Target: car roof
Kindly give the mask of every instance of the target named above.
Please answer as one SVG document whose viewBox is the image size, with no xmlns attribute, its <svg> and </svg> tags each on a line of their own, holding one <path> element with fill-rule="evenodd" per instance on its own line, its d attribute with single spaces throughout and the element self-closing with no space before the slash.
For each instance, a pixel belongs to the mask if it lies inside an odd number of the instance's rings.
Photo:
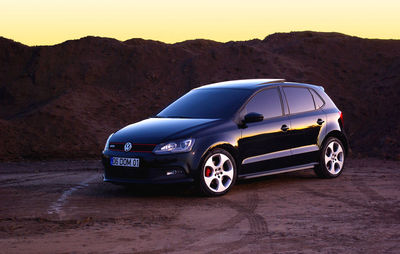
<svg viewBox="0 0 400 254">
<path fill-rule="evenodd" d="M 218 88 L 237 89 L 241 89 L 256 90 L 273 85 L 282 84 L 292 86 L 304 86 L 311 87 L 324 90 L 323 89 L 323 87 L 310 84 L 299 83 L 293 82 L 286 82 L 285 79 L 245 79 L 241 80 L 236 80 L 214 83 L 198 87 L 197 89 Z"/>
<path fill-rule="evenodd" d="M 263 85 L 277 83 L 281 83 L 285 81 L 284 79 L 245 79 L 241 80 L 234 80 L 215 83 L 210 84 L 199 87 L 200 89 L 203 88 L 229 88 L 248 89 L 254 89 L 262 87 Z"/>
</svg>

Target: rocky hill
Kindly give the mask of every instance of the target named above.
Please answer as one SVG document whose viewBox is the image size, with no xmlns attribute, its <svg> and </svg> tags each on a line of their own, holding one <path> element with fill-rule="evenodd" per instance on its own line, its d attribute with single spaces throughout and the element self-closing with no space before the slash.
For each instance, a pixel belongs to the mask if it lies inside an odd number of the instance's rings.
<svg viewBox="0 0 400 254">
<path fill-rule="evenodd" d="M 206 40 L 195 40 L 172 44 L 140 39 L 121 41 L 107 38 L 89 37 L 65 42 L 58 45 L 31 47 L 0 37 L 0 160 L 84 158 L 99 157 L 107 136 L 112 132 L 128 124 L 155 114 L 165 106 L 192 88 L 209 83 L 226 80 L 252 78 L 284 78 L 289 81 L 307 82 L 323 86 L 344 114 L 345 127 L 350 138 L 353 156 L 376 156 L 400 160 L 400 154 L 400 46 L 400 40 L 375 40 L 352 37 L 336 33 L 296 32 L 271 35 L 262 40 L 220 43 Z"/>
</svg>

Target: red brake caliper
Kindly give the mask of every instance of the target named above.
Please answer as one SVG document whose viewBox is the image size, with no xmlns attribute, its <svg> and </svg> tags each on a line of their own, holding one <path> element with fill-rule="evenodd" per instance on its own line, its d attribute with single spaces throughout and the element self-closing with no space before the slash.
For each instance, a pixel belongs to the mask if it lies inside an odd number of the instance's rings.
<svg viewBox="0 0 400 254">
<path fill-rule="evenodd" d="M 212 172 L 212 169 L 210 167 L 206 167 L 205 171 L 205 175 L 206 177 L 210 177 Z"/>
</svg>

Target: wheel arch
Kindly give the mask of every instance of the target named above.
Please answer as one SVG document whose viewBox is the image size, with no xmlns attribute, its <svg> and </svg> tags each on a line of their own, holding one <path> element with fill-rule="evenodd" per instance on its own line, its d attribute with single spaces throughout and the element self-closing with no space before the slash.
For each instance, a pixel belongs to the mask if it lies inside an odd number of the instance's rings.
<svg viewBox="0 0 400 254">
<path fill-rule="evenodd" d="M 238 150 L 234 148 L 231 144 L 225 143 L 217 146 L 214 148 L 220 148 L 225 150 L 231 154 L 235 161 L 236 167 L 237 168 L 240 166 L 238 165 L 239 159 L 239 154 Z"/>
<path fill-rule="evenodd" d="M 235 161 L 236 167 L 237 169 L 239 166 L 239 154 L 238 149 L 233 146 L 232 144 L 224 142 L 225 143 L 217 143 L 212 145 L 208 147 L 202 155 L 201 158 L 205 158 L 203 157 L 206 156 L 209 151 L 219 148 L 225 150 L 231 154 Z"/>
<path fill-rule="evenodd" d="M 338 138 L 342 143 L 345 149 L 345 153 L 347 156 L 350 150 L 349 143 L 348 145 L 348 140 L 345 134 L 337 130 L 332 130 L 334 131 L 329 132 L 325 137 L 322 143 L 321 144 L 321 148 L 324 143 L 325 143 L 328 138 L 333 137 Z"/>
</svg>

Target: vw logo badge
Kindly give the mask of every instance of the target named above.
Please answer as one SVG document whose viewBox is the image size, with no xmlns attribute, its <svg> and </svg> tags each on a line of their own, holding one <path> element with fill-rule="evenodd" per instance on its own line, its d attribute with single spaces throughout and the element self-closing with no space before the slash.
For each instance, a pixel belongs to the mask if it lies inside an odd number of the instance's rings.
<svg viewBox="0 0 400 254">
<path fill-rule="evenodd" d="M 126 143 L 125 143 L 124 147 L 124 151 L 127 152 L 129 152 L 132 148 L 132 143 L 128 142 Z"/>
</svg>

